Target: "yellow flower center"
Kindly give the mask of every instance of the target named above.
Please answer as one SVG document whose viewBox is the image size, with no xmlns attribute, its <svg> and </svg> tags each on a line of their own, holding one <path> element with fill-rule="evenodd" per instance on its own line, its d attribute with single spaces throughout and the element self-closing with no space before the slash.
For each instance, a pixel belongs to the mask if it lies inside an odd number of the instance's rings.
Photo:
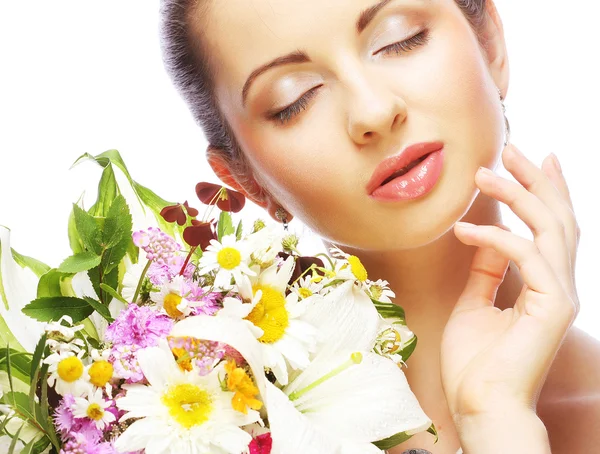
<svg viewBox="0 0 600 454">
<path fill-rule="evenodd" d="M 252 287 L 255 294 L 258 290 L 262 290 L 262 298 L 246 318 L 256 326 L 262 329 L 264 333 L 258 340 L 263 343 L 274 343 L 283 337 L 285 331 L 289 325 L 289 315 L 285 305 L 285 297 L 281 292 L 268 285 L 259 285 Z"/>
<path fill-rule="evenodd" d="M 103 419 L 102 418 L 104 414 L 104 410 L 99 404 L 95 403 L 91 404 L 90 404 L 88 408 L 86 413 L 87 415 L 90 419 L 98 421 L 98 420 Z"/>
<path fill-rule="evenodd" d="M 108 381 L 112 378 L 113 372 L 113 366 L 109 362 L 104 360 L 100 360 L 93 363 L 89 370 L 90 382 L 94 385 L 98 387 L 104 387 Z"/>
<path fill-rule="evenodd" d="M 229 270 L 233 269 L 240 265 L 241 261 L 241 256 L 240 252 L 236 249 L 232 247 L 224 247 L 218 252 L 217 257 L 217 261 L 222 268 Z"/>
<path fill-rule="evenodd" d="M 177 294 L 171 293 L 165 296 L 163 306 L 167 314 L 172 318 L 177 318 L 183 315 L 176 307 L 181 303 L 182 297 Z"/>
<path fill-rule="evenodd" d="M 235 361 L 230 360 L 225 367 L 227 374 L 227 386 L 229 390 L 234 392 L 234 396 L 232 398 L 232 406 L 235 410 L 245 414 L 247 414 L 247 406 L 255 410 L 262 408 L 263 403 L 254 397 L 260 392 L 244 369 L 237 367 Z"/>
<path fill-rule="evenodd" d="M 208 392 L 193 384 L 180 384 L 169 387 L 168 391 L 162 396 L 162 402 L 168 408 L 170 416 L 178 423 L 186 429 L 202 424 L 209 420 L 210 415 L 213 409 L 212 400 Z"/>
<path fill-rule="evenodd" d="M 308 298 L 309 297 L 313 295 L 313 293 L 310 289 L 304 288 L 299 288 L 298 292 L 302 299 Z"/>
<path fill-rule="evenodd" d="M 368 274 L 364 266 L 358 257 L 354 256 L 355 255 L 351 255 L 347 258 L 349 263 L 353 274 L 358 280 L 363 282 L 367 280 Z"/>
<path fill-rule="evenodd" d="M 67 382 L 73 382 L 77 380 L 82 376 L 84 368 L 82 363 L 80 359 L 74 356 L 71 356 L 60 361 L 57 368 L 57 373 L 61 379 Z"/>
</svg>

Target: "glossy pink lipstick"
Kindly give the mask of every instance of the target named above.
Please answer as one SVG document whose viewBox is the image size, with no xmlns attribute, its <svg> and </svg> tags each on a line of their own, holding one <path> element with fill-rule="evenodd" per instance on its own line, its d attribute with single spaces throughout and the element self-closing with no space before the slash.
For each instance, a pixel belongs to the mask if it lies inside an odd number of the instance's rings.
<svg viewBox="0 0 600 454">
<path fill-rule="evenodd" d="M 385 159 L 375 169 L 366 187 L 367 193 L 374 199 L 385 201 L 391 201 L 412 200 L 427 194 L 436 184 L 441 174 L 444 156 L 443 151 L 444 144 L 440 141 L 419 143 L 411 145 L 398 154 Z"/>
</svg>

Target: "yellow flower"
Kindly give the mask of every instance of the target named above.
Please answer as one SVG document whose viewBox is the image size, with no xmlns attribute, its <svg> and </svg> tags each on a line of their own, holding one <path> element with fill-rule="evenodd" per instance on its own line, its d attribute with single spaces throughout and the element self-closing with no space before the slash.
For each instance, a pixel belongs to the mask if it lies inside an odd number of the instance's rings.
<svg viewBox="0 0 600 454">
<path fill-rule="evenodd" d="M 231 360 L 224 366 L 227 373 L 227 388 L 234 393 L 232 400 L 232 406 L 235 410 L 245 414 L 247 414 L 247 406 L 254 410 L 258 410 L 262 407 L 263 403 L 254 397 L 260 392 L 251 379 L 243 368 L 238 368 L 234 360 Z"/>
</svg>

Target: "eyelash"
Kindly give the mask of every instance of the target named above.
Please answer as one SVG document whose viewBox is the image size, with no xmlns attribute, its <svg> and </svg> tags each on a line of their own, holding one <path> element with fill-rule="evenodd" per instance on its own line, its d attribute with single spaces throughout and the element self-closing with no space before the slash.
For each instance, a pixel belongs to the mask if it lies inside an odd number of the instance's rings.
<svg viewBox="0 0 600 454">
<path fill-rule="evenodd" d="M 323 85 L 319 85 L 310 90 L 295 102 L 286 108 L 269 116 L 271 119 L 280 124 L 285 124 L 307 108 L 310 101 L 316 94 L 317 90 Z M 424 29 L 416 35 L 401 42 L 394 43 L 379 50 L 374 55 L 381 53 L 388 54 L 399 54 L 403 52 L 408 52 L 427 43 L 430 37 L 428 29 Z"/>
</svg>

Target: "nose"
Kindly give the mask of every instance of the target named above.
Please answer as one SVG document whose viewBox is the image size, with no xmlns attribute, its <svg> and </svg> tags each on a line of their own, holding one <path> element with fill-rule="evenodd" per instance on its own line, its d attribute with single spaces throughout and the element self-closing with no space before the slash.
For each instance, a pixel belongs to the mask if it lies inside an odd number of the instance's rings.
<svg viewBox="0 0 600 454">
<path fill-rule="evenodd" d="M 355 77 L 353 81 L 346 81 L 346 86 L 349 92 L 348 121 L 348 132 L 353 141 L 360 145 L 366 145 L 372 142 L 377 141 L 393 132 L 404 120 L 406 116 L 406 105 L 403 99 L 391 90 L 385 82 L 375 76 L 367 78 L 364 74 L 359 77 Z"/>
</svg>

